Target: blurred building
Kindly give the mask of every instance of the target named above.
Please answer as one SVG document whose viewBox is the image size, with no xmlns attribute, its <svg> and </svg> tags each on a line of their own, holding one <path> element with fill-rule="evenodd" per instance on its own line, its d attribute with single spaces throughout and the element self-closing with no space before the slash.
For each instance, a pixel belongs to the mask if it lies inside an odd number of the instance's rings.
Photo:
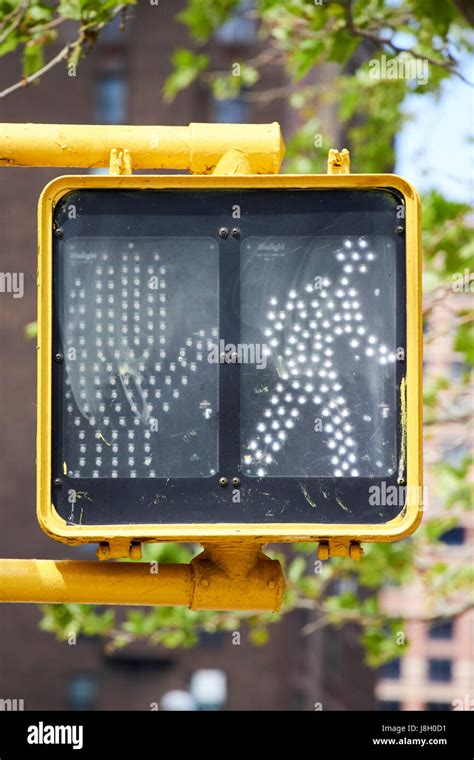
<svg viewBox="0 0 474 760">
<path fill-rule="evenodd" d="M 420 582 L 407 587 L 385 587 L 381 593 L 383 606 L 393 614 L 405 617 L 403 632 L 410 646 L 401 659 L 392 661 L 379 671 L 376 689 L 376 695 L 381 709 L 442 711 L 449 710 L 474 710 L 474 611 L 467 592 L 452 594 L 443 608 L 436 600 L 427 599 Z M 424 456 L 425 478 L 425 512 L 429 518 L 448 514 L 441 506 L 430 466 L 439 461 L 458 467 L 472 451 L 472 419 L 473 407 L 472 384 L 462 393 L 455 392 L 457 382 L 468 369 L 460 354 L 454 353 L 449 328 L 455 319 L 455 307 L 472 308 L 472 297 L 469 292 L 454 293 L 449 291 L 437 299 L 425 329 L 424 382 L 428 385 L 438 378 L 447 379 L 447 388 L 441 392 L 444 414 L 453 423 L 425 426 Z M 466 513 L 455 509 L 453 513 L 458 519 L 457 526 L 445 531 L 438 546 L 427 545 L 419 560 L 420 572 L 426 572 L 437 563 L 445 563 L 452 568 L 473 566 L 474 517 L 472 512 Z"/>
<path fill-rule="evenodd" d="M 50 634 L 37 630 L 41 614 L 35 606 L 3 605 L 0 612 L 0 699 L 23 699 L 25 709 L 153 709 L 169 691 L 165 704 L 185 704 L 196 670 L 220 670 L 221 696 L 216 702 L 230 710 L 337 709 L 373 709 L 373 674 L 365 667 L 355 628 L 302 635 L 301 628 L 310 621 L 309 612 L 299 610 L 271 629 L 271 642 L 260 649 L 246 642 L 244 633 L 240 646 L 233 646 L 232 635 L 203 636 L 197 649 L 174 651 L 135 645 L 110 655 L 101 639 L 79 639 L 75 646 L 57 642 Z M 135 9 L 124 33 L 116 25 L 105 32 L 100 44 L 79 65 L 76 76 L 69 76 L 65 64 L 56 67 L 37 85 L 21 89 L 0 102 L 0 121 L 7 122 L 186 124 L 191 121 L 260 122 L 280 121 L 287 134 L 295 124 L 284 99 L 247 101 L 241 97 L 216 102 L 198 83 L 179 95 L 172 104 L 163 103 L 162 86 L 170 70 L 170 56 L 175 48 L 187 46 L 184 27 L 174 20 L 182 4 L 176 0 L 161 0 L 156 6 L 142 0 Z M 12 300 L 9 294 L 0 295 L 0 449 L 2 456 L 0 463 L 0 557 L 93 558 L 96 547 L 69 548 L 49 540 L 37 526 L 35 512 L 36 352 L 34 342 L 25 339 L 25 325 L 36 319 L 36 204 L 42 188 L 53 177 L 76 170 L 22 169 L 1 169 L 0 198 L 2 233 L 2 271 L 25 272 L 25 298 Z M 239 14 L 216 35 L 212 45 L 223 69 L 231 70 L 232 64 L 259 54 L 254 22 Z M 1 89 L 21 79 L 21 65 L 17 55 L 1 59 L 0 84 Z M 286 85 L 284 74 L 277 66 L 261 65 L 262 89 Z M 66 30 L 60 26 L 58 45 L 66 43 Z"/>
</svg>

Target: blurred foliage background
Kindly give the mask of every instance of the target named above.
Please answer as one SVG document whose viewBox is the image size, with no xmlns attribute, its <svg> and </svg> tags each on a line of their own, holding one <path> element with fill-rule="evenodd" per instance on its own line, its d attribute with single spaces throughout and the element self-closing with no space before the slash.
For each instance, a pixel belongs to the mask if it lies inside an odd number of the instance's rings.
<svg viewBox="0 0 474 760">
<path fill-rule="evenodd" d="M 471 0 L 350 0 L 334 2 L 303 0 L 256 0 L 252 13 L 258 28 L 261 52 L 255 59 L 239 63 L 237 70 L 221 71 L 215 67 L 209 41 L 239 5 L 238 0 L 188 0 L 180 20 L 188 32 L 189 45 L 174 52 L 173 70 L 164 87 L 163 97 L 169 100 L 197 79 L 220 100 L 242 93 L 270 102 L 285 97 L 295 110 L 299 127 L 288 142 L 284 172 L 317 173 L 324 167 L 328 149 L 334 147 L 335 135 L 324 134 L 314 107 L 314 97 L 336 107 L 339 132 L 351 152 L 353 172 L 392 172 L 395 161 L 396 139 L 408 117 L 404 105 L 409 97 L 416 97 L 416 108 L 423 109 L 427 94 L 438 94 L 454 78 L 464 79 L 459 62 L 472 53 L 474 12 Z M 314 611 L 314 620 L 303 632 L 308 634 L 325 626 L 358 624 L 368 663 L 375 666 L 400 655 L 409 642 L 399 643 L 404 620 L 383 610 L 377 591 L 386 584 L 405 585 L 415 583 L 422 587 L 429 618 L 456 616 L 472 604 L 472 569 L 469 564 L 453 563 L 438 541 L 472 506 L 471 470 L 472 460 L 470 455 L 454 466 L 443 458 L 431 464 L 426 474 L 431 504 L 422 526 L 412 538 L 396 544 L 366 545 L 364 559 L 358 563 L 343 559 L 317 563 L 315 545 L 294 545 L 284 553 L 270 552 L 284 564 L 289 585 L 281 615 L 268 615 L 198 612 L 177 608 L 136 609 L 119 613 L 83 605 L 45 606 L 41 627 L 66 640 L 72 633 L 105 636 L 109 649 L 125 646 L 138 638 L 167 647 L 193 646 L 202 632 L 246 630 L 253 644 L 264 645 L 280 617 L 299 607 Z M 466 299 L 455 296 L 472 292 L 474 247 L 469 205 L 446 199 L 438 189 L 423 196 L 424 313 L 427 343 L 440 336 L 439 326 L 431 330 L 431 318 L 437 307 L 449 299 L 449 317 L 440 328 L 465 368 L 457 379 L 429 374 L 425 379 L 425 420 L 428 438 L 436 428 L 438 436 L 453 423 L 468 424 L 474 348 L 472 337 L 472 310 L 466 309 Z M 0 12 L 0 57 L 21 48 L 24 76 L 5 90 L 0 97 L 40 79 L 55 65 L 78 65 L 103 30 L 117 15 L 125 26 L 131 2 L 117 3 L 112 0 L 2 1 Z M 396 59 L 428 61 L 430 74 L 427 84 L 405 79 L 391 80 L 389 88 L 370 76 L 369 62 L 386 55 Z M 145 547 L 145 561 L 188 562 L 199 547 L 165 544 Z M 288 75 L 288 87 L 274 91 L 258 91 L 261 65 L 283 65 Z M 55 41 L 59 25 L 72 21 L 70 42 L 51 58 L 48 47 Z M 330 76 L 311 77 L 332 63 Z M 27 326 L 27 335 L 35 337 L 35 325 Z M 427 564 L 426 556 L 434 550 L 436 559 Z"/>
</svg>

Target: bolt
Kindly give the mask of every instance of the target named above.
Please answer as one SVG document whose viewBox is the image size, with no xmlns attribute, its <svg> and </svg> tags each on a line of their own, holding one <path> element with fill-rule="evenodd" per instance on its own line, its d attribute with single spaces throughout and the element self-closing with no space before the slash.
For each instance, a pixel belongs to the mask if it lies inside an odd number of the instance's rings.
<svg viewBox="0 0 474 760">
<path fill-rule="evenodd" d="M 239 358 L 237 353 L 232 353 L 231 356 L 231 362 L 235 364 L 237 364 Z"/>
<path fill-rule="evenodd" d="M 404 231 L 404 227 L 400 225 L 399 225 L 395 228 L 395 232 L 399 235 L 403 235 Z"/>
<path fill-rule="evenodd" d="M 58 363 L 62 363 L 64 358 L 62 354 L 61 353 L 57 353 L 55 356 L 55 361 Z"/>
<path fill-rule="evenodd" d="M 108 543 L 100 543 L 97 550 L 97 556 L 100 561 L 104 561 L 109 559 L 110 557 L 110 547 Z"/>
<path fill-rule="evenodd" d="M 209 586 L 209 581 L 206 579 L 202 579 L 201 581 L 201 585 L 206 588 Z"/>
<path fill-rule="evenodd" d="M 329 544 L 324 541 L 320 541 L 318 547 L 318 559 L 323 561 L 329 559 Z"/>
<path fill-rule="evenodd" d="M 54 478 L 53 484 L 55 488 L 62 488 L 62 481 L 60 478 L 56 478 L 55 480 Z"/>
<path fill-rule="evenodd" d="M 224 239 L 228 237 L 229 232 L 228 228 L 224 227 L 221 227 L 219 230 L 219 236 Z"/>
<path fill-rule="evenodd" d="M 59 226 L 54 228 L 54 235 L 58 238 L 62 238 L 63 236 L 63 231 L 62 227 Z"/>
<path fill-rule="evenodd" d="M 234 228 L 231 230 L 231 234 L 234 239 L 236 239 L 240 238 L 240 229 L 238 228 Z"/>
<path fill-rule="evenodd" d="M 405 483 L 405 479 L 403 478 L 398 478 L 397 483 L 399 485 L 404 485 Z"/>
<path fill-rule="evenodd" d="M 240 480 L 238 477 L 234 477 L 233 479 L 232 477 L 232 485 L 236 488 L 238 488 L 240 485 Z"/>
<path fill-rule="evenodd" d="M 267 582 L 267 587 L 270 589 L 274 589 L 276 586 L 275 581 L 271 580 Z"/>
<path fill-rule="evenodd" d="M 220 486 L 225 487 L 227 487 L 228 483 L 228 479 L 225 477 L 221 477 L 219 480 L 219 482 Z"/>
</svg>

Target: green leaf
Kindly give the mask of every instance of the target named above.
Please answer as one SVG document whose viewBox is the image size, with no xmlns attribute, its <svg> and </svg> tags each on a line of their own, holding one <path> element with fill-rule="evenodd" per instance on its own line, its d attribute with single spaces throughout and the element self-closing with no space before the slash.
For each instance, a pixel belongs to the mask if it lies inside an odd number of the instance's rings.
<svg viewBox="0 0 474 760">
<path fill-rule="evenodd" d="M 474 366 L 474 336 L 472 320 L 471 322 L 463 324 L 458 327 L 454 347 L 455 351 L 464 355 L 466 362 L 472 366 Z"/>
<path fill-rule="evenodd" d="M 163 633 L 161 637 L 161 643 L 168 648 L 174 649 L 178 647 L 184 643 L 186 638 L 185 632 L 178 630 Z"/>
<path fill-rule="evenodd" d="M 258 71 L 255 67 L 244 64 L 241 67 L 241 77 L 242 85 L 246 87 L 251 87 L 260 79 L 260 75 Z"/>
<path fill-rule="evenodd" d="M 301 578 L 305 571 L 306 567 L 306 560 L 300 556 L 296 556 L 290 564 L 288 570 L 288 577 L 291 581 L 295 583 Z"/>
<path fill-rule="evenodd" d="M 38 326 L 36 321 L 34 322 L 28 323 L 25 327 L 25 335 L 28 339 L 33 340 L 31 339 L 36 339 L 38 334 Z"/>
<path fill-rule="evenodd" d="M 83 4 L 80 0 L 60 0 L 58 11 L 59 15 L 67 19 L 80 20 L 82 16 Z"/>
<path fill-rule="evenodd" d="M 34 26 L 49 22 L 53 17 L 54 9 L 46 5 L 42 2 L 30 2 L 25 16 L 25 21 L 29 22 L 32 21 Z"/>
<path fill-rule="evenodd" d="M 29 76 L 39 70 L 44 66 L 44 47 L 40 44 L 29 43 L 24 47 L 23 62 L 23 70 L 24 76 Z"/>
<path fill-rule="evenodd" d="M 364 646 L 366 653 L 366 662 L 373 667 L 379 667 L 383 664 L 393 659 L 399 658 L 408 647 L 409 643 L 404 632 L 404 622 L 399 618 L 387 621 L 385 625 L 376 624 L 367 626 L 361 636 L 361 640 Z"/>
<path fill-rule="evenodd" d="M 23 39 L 17 32 L 11 32 L 0 45 L 0 57 L 5 55 L 13 51 L 22 43 Z"/>
<path fill-rule="evenodd" d="M 196 55 L 190 51 L 183 49 L 175 51 L 172 57 L 172 62 L 175 69 L 165 82 L 163 90 L 165 99 L 169 102 L 182 90 L 186 88 L 195 81 L 199 74 L 207 68 L 209 64 L 209 56 L 202 54 Z"/>
<path fill-rule="evenodd" d="M 340 31 L 334 38 L 328 58 L 329 61 L 334 61 L 343 64 L 349 60 L 359 45 L 360 43 L 358 38 L 354 38 L 350 34 Z"/>
<path fill-rule="evenodd" d="M 195 39 L 202 42 L 207 41 L 214 31 L 219 28 L 237 6 L 240 0 L 220 0 L 212 2 L 208 0 L 188 0 L 187 4 L 184 10 L 179 13 L 178 18 L 181 22 L 185 24 Z"/>
<path fill-rule="evenodd" d="M 249 638 L 252 643 L 257 646 L 262 646 L 268 643 L 269 639 L 269 634 L 267 629 L 263 627 L 255 627 L 250 629 L 249 634 Z"/>
<path fill-rule="evenodd" d="M 295 80 L 298 81 L 308 74 L 310 70 L 314 67 L 325 50 L 325 44 L 323 40 L 317 39 L 307 39 L 302 42 L 294 51 L 290 58 L 290 64 Z"/>
<path fill-rule="evenodd" d="M 82 47 L 80 44 L 76 44 L 73 49 L 68 59 L 68 64 L 72 65 L 77 66 L 80 60 L 82 53 Z"/>
</svg>

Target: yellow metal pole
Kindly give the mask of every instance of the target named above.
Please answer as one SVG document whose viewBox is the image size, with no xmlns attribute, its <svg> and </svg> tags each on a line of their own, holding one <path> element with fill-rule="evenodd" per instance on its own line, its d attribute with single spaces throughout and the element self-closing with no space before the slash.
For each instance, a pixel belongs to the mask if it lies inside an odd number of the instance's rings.
<svg viewBox="0 0 474 760">
<path fill-rule="evenodd" d="M 96 561 L 70 561 L 2 559 L 0 563 L 0 591 L 3 602 L 121 604 L 190 605 L 192 598 L 193 583 L 191 567 L 187 565 L 159 565 L 157 574 L 150 573 L 153 566 L 147 563 L 131 563 L 111 562 L 106 564 Z"/>
<path fill-rule="evenodd" d="M 188 126 L 172 127 L 160 126 L 79 125 L 29 124 L 0 124 L 0 166 L 38 166 L 95 168 L 109 167 L 111 151 L 115 149 L 128 150 L 131 155 L 134 169 L 165 169 L 188 170 L 192 173 L 208 174 L 213 172 L 223 156 L 232 149 L 235 156 L 245 156 L 251 174 L 278 174 L 285 150 L 279 123 L 258 125 L 236 124 L 210 124 L 192 123 Z M 240 173 L 237 162 L 234 166 L 234 173 Z"/>
<path fill-rule="evenodd" d="M 205 552 L 194 559 L 191 564 L 169 564 L 108 562 L 0 559 L 0 602 L 104 604 L 123 605 L 184 606 L 192 609 L 276 611 L 280 609 L 284 588 L 284 580 L 280 563 L 256 552 L 250 563 L 239 566 L 239 554 L 236 550 L 233 568 L 227 568 L 213 560 L 210 554 Z"/>
</svg>

